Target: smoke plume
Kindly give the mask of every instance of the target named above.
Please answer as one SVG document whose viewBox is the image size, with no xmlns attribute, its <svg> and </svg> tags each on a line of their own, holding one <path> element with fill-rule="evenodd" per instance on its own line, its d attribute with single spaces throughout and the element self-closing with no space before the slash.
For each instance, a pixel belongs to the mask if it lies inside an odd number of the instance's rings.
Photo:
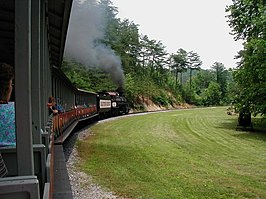
<svg viewBox="0 0 266 199">
<path fill-rule="evenodd" d="M 106 30 L 107 20 L 105 8 L 97 3 L 97 0 L 92 0 L 82 1 L 74 0 L 71 14 L 70 19 L 65 51 L 65 57 L 73 59 L 89 67 L 97 67 L 101 69 L 110 74 L 113 81 L 119 86 L 123 86 L 124 80 L 124 76 L 121 63 L 121 60 L 110 47 L 100 42 L 100 41 L 104 39 Z"/>
</svg>

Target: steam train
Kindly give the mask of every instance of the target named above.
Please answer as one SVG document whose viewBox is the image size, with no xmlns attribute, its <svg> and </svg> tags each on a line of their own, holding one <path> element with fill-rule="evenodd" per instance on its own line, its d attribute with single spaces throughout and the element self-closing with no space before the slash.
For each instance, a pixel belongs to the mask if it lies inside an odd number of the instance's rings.
<svg viewBox="0 0 266 199">
<path fill-rule="evenodd" d="M 55 140 L 55 144 L 63 144 L 64 142 L 77 124 L 84 121 L 95 121 L 125 114 L 128 114 L 130 109 L 127 100 L 124 95 L 123 90 L 120 86 L 116 91 L 111 91 L 91 92 L 80 89 L 73 87 L 69 92 L 67 99 L 59 93 L 54 93 L 54 96 L 56 96 L 56 107 L 59 112 L 59 114 L 50 115 L 50 119 L 52 118 L 54 136 Z M 56 82 L 63 81 L 63 80 L 68 82 L 69 80 L 61 75 L 60 80 L 59 77 L 54 77 Z M 67 93 L 68 88 L 61 85 L 59 87 L 55 87 L 55 90 L 65 88 L 63 93 Z M 70 98 L 69 97 L 75 101 L 66 100 Z M 68 103 L 64 102 L 68 101 Z"/>
<path fill-rule="evenodd" d="M 0 180 L 0 199 L 7 199 L 16 198 L 25 199 L 72 198 L 71 187 L 68 178 L 63 151 L 63 144 L 78 123 L 100 118 L 104 118 L 129 113 L 128 104 L 120 89 L 114 92 L 101 92 L 97 93 L 84 91 L 75 87 L 61 70 L 61 66 L 72 5 L 72 0 L 9 0 L 0 2 L 0 61 L 14 66 L 15 71 L 14 88 L 11 101 L 15 101 L 16 147 L 0 147 L 0 152 L 8 170 L 8 175 Z M 58 105 L 60 105 L 60 113 L 55 115 L 49 115 L 47 104 L 49 96 L 54 96 Z"/>
</svg>

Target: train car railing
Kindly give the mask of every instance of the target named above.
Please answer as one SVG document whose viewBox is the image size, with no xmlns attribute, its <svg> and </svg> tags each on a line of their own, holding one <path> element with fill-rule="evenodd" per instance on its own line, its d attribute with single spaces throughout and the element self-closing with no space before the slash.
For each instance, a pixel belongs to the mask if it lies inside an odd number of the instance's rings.
<svg viewBox="0 0 266 199">
<path fill-rule="evenodd" d="M 76 111 L 74 110 L 72 110 L 67 112 L 58 114 L 53 116 L 53 131 L 55 134 L 55 139 L 61 136 L 66 128 L 74 121 L 76 120 Z"/>
<path fill-rule="evenodd" d="M 9 177 L 1 178 L 0 181 L 0 198 L 3 199 L 11 199 L 15 198 L 24 199 L 40 199 L 39 186 L 38 180 L 36 176 L 17 176 L 15 177 Z"/>
<path fill-rule="evenodd" d="M 92 107 L 85 108 L 84 107 L 79 115 L 79 121 L 85 120 L 89 118 L 93 117 L 97 115 L 97 110 L 96 106 L 90 106 Z"/>
<path fill-rule="evenodd" d="M 67 112 L 58 114 L 53 116 L 53 131 L 55 134 L 55 144 L 62 144 L 67 138 L 73 130 L 78 123 L 78 122 L 89 119 L 89 118 L 94 117 L 97 115 L 97 108 L 96 106 L 92 106 L 90 107 L 83 108 L 79 107 L 77 108 Z"/>
<path fill-rule="evenodd" d="M 46 181 L 46 170 L 45 166 L 46 160 L 46 149 L 45 145 L 41 144 L 34 144 L 33 146 L 34 166 L 34 174 L 37 178 L 39 182 L 40 190 L 41 195 L 43 192 L 44 185 Z M 18 175 L 17 166 L 17 158 L 16 147 L 11 146 L 13 147 L 1 147 L 0 150 L 1 153 L 5 163 L 8 169 L 8 176 L 6 177 L 13 177 Z"/>
<path fill-rule="evenodd" d="M 54 184 L 54 168 L 53 170 L 54 164 L 54 119 L 52 115 L 50 115 L 46 126 L 45 127 L 45 135 L 46 133 L 49 139 L 44 141 L 47 149 L 48 149 L 48 152 L 46 157 L 45 168 L 46 179 L 43 190 L 43 199 L 51 199 L 53 198 Z M 48 143 L 48 147 L 47 145 Z"/>
</svg>

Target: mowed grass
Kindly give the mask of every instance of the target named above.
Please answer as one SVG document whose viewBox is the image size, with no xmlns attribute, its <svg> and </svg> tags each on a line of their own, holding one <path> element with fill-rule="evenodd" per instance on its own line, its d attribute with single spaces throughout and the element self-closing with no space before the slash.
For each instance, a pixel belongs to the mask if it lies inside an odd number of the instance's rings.
<svg viewBox="0 0 266 199">
<path fill-rule="evenodd" d="M 93 177 L 96 182 L 119 195 L 129 198 L 159 199 L 194 198 L 201 199 L 212 198 L 266 198 L 266 132 L 261 132 L 236 131 L 237 117 L 226 115 L 226 107 L 210 108 L 165 112 L 122 118 L 106 122 L 99 123 L 91 128 L 93 135 L 89 136 L 87 140 L 78 142 L 78 150 L 83 160 L 80 164 L 81 169 Z"/>
</svg>

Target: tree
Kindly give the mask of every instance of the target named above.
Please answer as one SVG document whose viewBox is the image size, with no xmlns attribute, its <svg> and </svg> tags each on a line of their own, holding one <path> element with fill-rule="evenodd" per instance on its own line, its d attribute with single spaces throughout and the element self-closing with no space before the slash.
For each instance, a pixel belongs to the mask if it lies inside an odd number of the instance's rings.
<svg viewBox="0 0 266 199">
<path fill-rule="evenodd" d="M 184 49 L 180 48 L 181 49 L 178 49 L 177 53 L 172 55 L 174 61 L 174 65 L 172 65 L 172 67 L 175 71 L 176 79 L 176 86 L 177 84 L 178 73 L 180 73 L 181 74 L 181 78 L 180 81 L 182 86 L 182 74 L 182 73 L 187 70 L 188 62 L 187 57 L 187 53 Z"/>
<path fill-rule="evenodd" d="M 160 70 L 164 67 L 163 66 L 167 64 L 167 60 L 166 56 L 168 55 L 165 49 L 166 48 L 162 43 L 161 41 L 151 40 L 149 39 L 147 35 L 141 35 L 140 40 L 141 48 L 139 52 L 139 59 L 141 64 L 143 68 L 147 68 L 149 67 L 151 71 L 151 74 L 154 70 L 156 71 Z"/>
<path fill-rule="evenodd" d="M 233 0 L 233 4 L 229 6 L 228 5 L 225 11 L 231 13 L 227 16 L 228 18 L 229 25 L 232 29 L 232 33 L 235 37 L 236 40 L 242 39 L 248 41 L 253 38 L 266 38 L 266 16 L 265 11 L 266 13 L 266 1 L 264 0 Z"/>
<path fill-rule="evenodd" d="M 75 86 L 81 89 L 87 90 L 90 91 L 92 86 L 91 83 L 91 79 L 88 73 L 88 68 L 80 64 L 75 62 L 72 60 L 64 60 L 62 64 L 62 69 L 66 75 L 74 85 Z"/>
<path fill-rule="evenodd" d="M 193 79 L 193 81 L 197 90 L 196 92 L 200 93 L 202 89 L 204 89 L 208 88 L 209 85 L 211 81 L 215 81 L 215 78 L 211 70 L 207 70 L 201 69 L 200 70 L 195 76 Z"/>
<path fill-rule="evenodd" d="M 221 96 L 220 85 L 218 83 L 214 82 L 210 82 L 210 83 L 206 91 L 206 93 L 207 101 L 208 105 L 218 105 L 220 104 Z"/>
<path fill-rule="evenodd" d="M 136 70 L 139 48 L 140 50 L 139 36 L 138 29 L 138 25 L 135 24 L 127 19 L 120 21 L 119 19 L 113 18 L 115 19 L 110 20 L 108 26 L 105 41 L 106 44 L 110 46 L 121 58 L 122 64 L 125 71 L 126 72 L 138 71 Z"/>
<path fill-rule="evenodd" d="M 234 99 L 239 109 L 247 109 L 255 114 L 261 113 L 262 115 L 266 115 L 266 102 L 265 98 L 266 92 L 266 85 L 265 81 L 266 65 L 265 66 L 266 58 L 266 0 L 234 0 L 232 5 L 227 7 L 226 11 L 230 13 L 228 16 L 229 26 L 233 29 L 232 33 L 235 37 L 236 40 L 243 39 L 245 42 L 243 51 L 239 52 L 238 57 L 242 60 L 238 63 L 238 67 L 234 74 L 234 78 L 239 89 L 239 95 Z"/>
<path fill-rule="evenodd" d="M 235 71 L 234 76 L 239 88 L 240 92 L 236 99 L 237 104 L 239 109 L 248 107 L 250 111 L 252 111 L 255 115 L 259 113 L 265 116 L 266 112 L 266 41 L 261 39 L 253 39 L 245 46 L 245 50 L 242 53 L 242 63 L 238 70 Z"/>
<path fill-rule="evenodd" d="M 219 62 L 215 62 L 211 67 L 211 68 L 214 73 L 216 78 L 216 82 L 220 85 L 221 92 L 222 94 L 222 98 L 224 98 L 226 94 L 227 90 L 227 71 L 224 65 L 225 64 L 223 64 Z"/>
<path fill-rule="evenodd" d="M 202 61 L 200 60 L 200 56 L 196 53 L 192 51 L 191 50 L 188 54 L 188 68 L 190 71 L 189 70 L 190 74 L 190 91 L 191 89 L 191 82 L 192 84 L 191 80 L 192 72 L 194 70 L 200 70 L 200 66 L 202 65 Z"/>
</svg>

